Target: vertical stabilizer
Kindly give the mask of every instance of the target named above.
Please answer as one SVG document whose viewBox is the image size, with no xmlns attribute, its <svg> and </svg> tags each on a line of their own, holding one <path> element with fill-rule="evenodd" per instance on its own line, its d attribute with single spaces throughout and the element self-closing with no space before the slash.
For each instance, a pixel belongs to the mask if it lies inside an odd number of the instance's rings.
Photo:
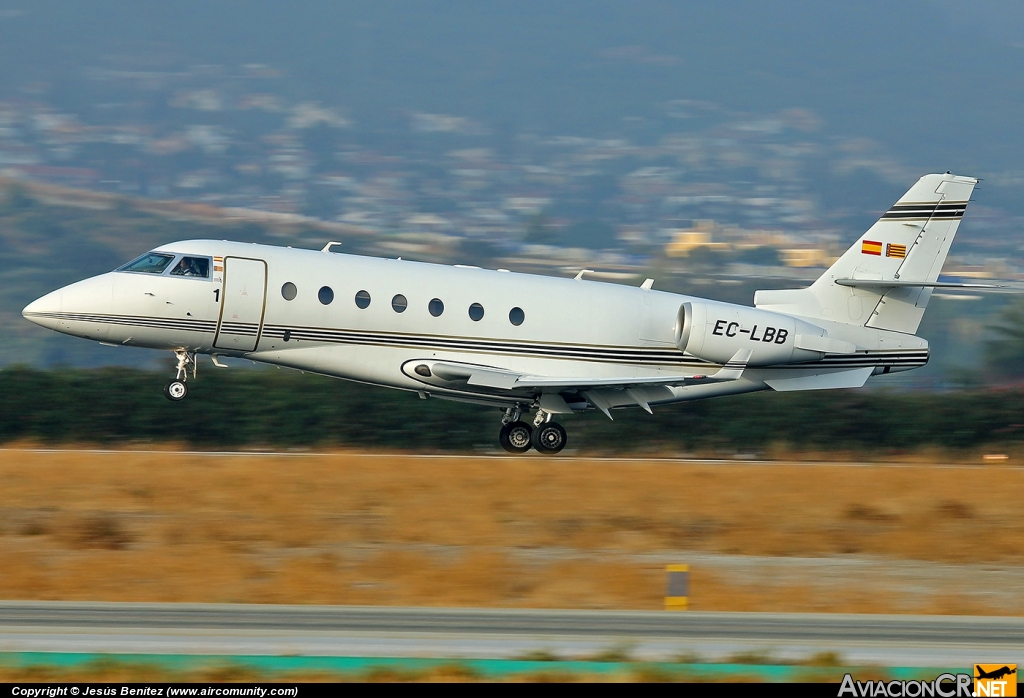
<svg viewBox="0 0 1024 698">
<path fill-rule="evenodd" d="M 811 318 L 816 318 L 913 334 L 918 328 L 932 291 L 930 287 L 910 285 L 916 282 L 929 283 L 937 280 L 977 180 L 948 174 L 931 174 L 923 177 L 894 205 L 810 287 L 796 290 L 758 291 L 755 295 L 755 304 L 758 308 Z M 890 287 L 883 286 L 886 280 L 902 285 Z M 859 286 L 849 280 L 871 282 Z"/>
</svg>

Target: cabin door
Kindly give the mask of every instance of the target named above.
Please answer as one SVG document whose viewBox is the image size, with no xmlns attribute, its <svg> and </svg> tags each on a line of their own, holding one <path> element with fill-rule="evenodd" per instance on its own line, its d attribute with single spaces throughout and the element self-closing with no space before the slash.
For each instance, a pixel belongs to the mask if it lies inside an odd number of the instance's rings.
<svg viewBox="0 0 1024 698">
<path fill-rule="evenodd" d="M 266 262 L 262 260 L 234 257 L 225 257 L 225 264 L 221 311 L 216 335 L 213 346 L 216 348 L 247 352 L 255 350 L 261 333 L 266 301 L 267 269 Z"/>
</svg>

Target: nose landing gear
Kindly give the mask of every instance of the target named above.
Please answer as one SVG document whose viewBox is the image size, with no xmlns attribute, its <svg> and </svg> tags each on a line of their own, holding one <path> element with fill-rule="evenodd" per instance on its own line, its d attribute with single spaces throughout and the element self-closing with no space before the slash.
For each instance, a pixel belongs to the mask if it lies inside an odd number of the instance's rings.
<svg viewBox="0 0 1024 698">
<path fill-rule="evenodd" d="M 176 377 L 165 384 L 163 391 L 166 398 L 175 402 L 183 400 L 187 395 L 188 366 L 192 365 L 192 377 L 195 378 L 196 372 L 196 353 L 185 350 L 176 350 L 177 364 Z"/>
<path fill-rule="evenodd" d="M 187 385 L 184 380 L 172 379 L 165 384 L 163 392 L 166 398 L 176 402 L 185 398 L 187 394 Z"/>
<path fill-rule="evenodd" d="M 505 451 L 515 454 L 523 454 L 533 447 L 540 453 L 549 455 L 560 452 L 567 443 L 566 431 L 560 424 L 550 421 L 551 415 L 543 410 L 538 410 L 533 427 L 521 420 L 521 410 L 517 407 L 507 409 L 503 418 L 503 425 L 499 433 L 499 442 Z"/>
</svg>

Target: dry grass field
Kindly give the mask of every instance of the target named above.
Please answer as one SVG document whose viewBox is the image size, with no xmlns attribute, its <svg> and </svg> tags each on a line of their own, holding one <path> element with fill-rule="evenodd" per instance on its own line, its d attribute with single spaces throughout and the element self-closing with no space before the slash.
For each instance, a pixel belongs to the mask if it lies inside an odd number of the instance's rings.
<svg viewBox="0 0 1024 698">
<path fill-rule="evenodd" d="M 657 665 L 638 663 L 618 671 L 591 673 L 565 670 L 555 666 L 549 669 L 506 675 L 482 674 L 457 661 L 427 669 L 410 669 L 383 667 L 354 672 L 261 672 L 242 666 L 228 665 L 199 669 L 170 671 L 157 666 L 100 660 L 90 665 L 68 669 L 43 666 L 7 667 L 0 665 L 0 683 L 88 682 L 93 683 L 162 683 L 177 682 L 200 683 L 243 683 L 272 682 L 284 684 L 322 682 L 407 683 L 469 683 L 473 682 L 538 683 L 668 683 L 672 682 L 695 683 L 726 682 L 733 683 L 759 683 L 764 681 L 754 673 L 730 674 L 715 676 L 683 669 L 670 670 Z M 809 666 L 793 673 L 795 682 L 841 683 L 843 668 Z M 886 680 L 890 676 L 884 668 L 864 667 L 857 674 L 859 680 Z"/>
<path fill-rule="evenodd" d="M 702 610 L 982 613 L 1017 614 L 1024 594 L 1014 583 L 978 581 L 994 569 L 1015 580 L 1024 566 L 1024 470 L 1002 465 L 935 467 L 926 465 L 718 464 L 519 458 L 429 458 L 348 453 L 286 456 L 207 456 L 179 453 L 0 451 L 0 599 L 21 599 L 496 606 L 660 609 L 666 562 L 692 562 L 691 607 Z M 893 565 L 904 571 L 893 581 Z"/>
</svg>

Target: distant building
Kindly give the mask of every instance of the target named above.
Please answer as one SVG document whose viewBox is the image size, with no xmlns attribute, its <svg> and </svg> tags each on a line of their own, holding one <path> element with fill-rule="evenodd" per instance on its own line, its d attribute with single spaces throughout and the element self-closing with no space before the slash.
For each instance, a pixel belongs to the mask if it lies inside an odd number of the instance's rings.
<svg viewBox="0 0 1024 698">
<path fill-rule="evenodd" d="M 695 249 L 704 248 L 714 250 L 728 250 L 732 248 L 729 243 L 713 241 L 713 234 L 719 227 L 715 221 L 709 220 L 697 220 L 691 229 L 682 229 L 673 231 L 671 241 L 666 245 L 665 252 L 669 257 L 687 257 Z"/>
<path fill-rule="evenodd" d="M 786 266 L 798 268 L 815 267 L 828 267 L 834 262 L 835 258 L 829 254 L 827 250 L 820 248 L 807 247 L 805 248 L 791 248 L 778 250 L 779 257 Z"/>
<path fill-rule="evenodd" d="M 723 226 L 712 220 L 695 220 L 692 228 L 671 231 L 672 238 L 665 248 L 666 254 L 671 257 L 687 257 L 694 250 L 703 248 L 722 251 L 733 250 L 739 252 L 760 248 L 772 248 L 777 250 L 779 260 L 786 266 L 794 268 L 828 267 L 835 259 L 826 249 L 809 245 L 801 245 L 789 235 L 778 231 L 760 230 L 746 230 L 733 226 Z"/>
</svg>

